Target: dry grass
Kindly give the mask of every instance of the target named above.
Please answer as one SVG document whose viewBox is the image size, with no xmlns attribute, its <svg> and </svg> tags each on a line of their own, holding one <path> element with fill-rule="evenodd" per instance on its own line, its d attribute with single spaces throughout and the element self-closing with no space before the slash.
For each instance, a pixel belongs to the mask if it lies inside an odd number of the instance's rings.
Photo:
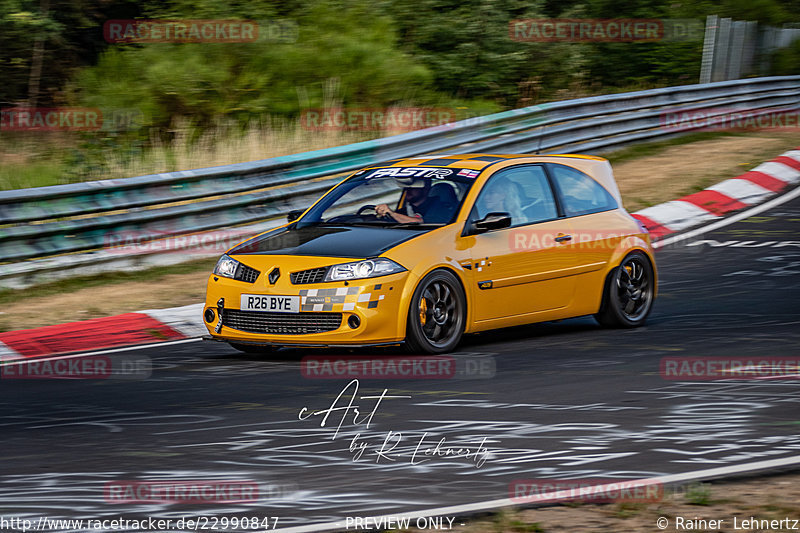
<svg viewBox="0 0 800 533">
<path fill-rule="evenodd" d="M 252 161 L 350 144 L 391 133 L 382 131 L 360 132 L 334 130 L 314 131 L 304 128 L 300 122 L 272 121 L 269 125 L 254 126 L 242 131 L 232 126 L 212 128 L 196 138 L 196 130 L 188 124 L 177 124 L 168 134 L 172 137 L 169 143 L 156 136 L 150 139 L 150 147 L 140 153 L 131 154 L 130 148 L 112 145 L 87 151 L 82 146 L 79 137 L 58 132 L 0 134 L 0 190 L 6 190 L 63 184 L 96 179 L 115 179 L 189 169 L 196 169 Z M 80 160 L 93 158 L 92 162 L 66 163 L 71 159 Z"/>
<path fill-rule="evenodd" d="M 59 294 L 22 299 L 5 306 L 0 315 L 0 332 L 15 329 L 25 329 L 115 315 L 135 311 L 173 307 L 198 303 L 204 301 L 206 282 L 213 265 L 212 260 L 207 270 L 180 274 L 169 274 L 157 277 L 151 281 L 129 281 L 85 288 Z"/>
<path fill-rule="evenodd" d="M 237 132 L 234 128 L 218 127 L 204 133 L 197 139 L 192 138 L 192 128 L 185 124 L 179 125 L 171 132 L 174 137 L 169 145 L 156 138 L 151 139 L 152 148 L 147 151 L 146 156 L 129 161 L 112 157 L 109 161 L 111 177 L 125 177 L 188 169 L 196 169 L 258 160 L 344 145 L 366 140 L 373 137 L 365 132 L 352 132 L 335 130 L 313 131 L 303 128 L 299 122 L 279 122 L 274 125 L 262 127 L 253 126 L 242 132 Z"/>
<path fill-rule="evenodd" d="M 533 532 L 558 533 L 598 533 L 603 532 L 652 533 L 660 530 L 656 525 L 657 518 L 664 517 L 669 521 L 666 531 L 677 531 L 675 517 L 687 519 L 725 520 L 720 529 L 686 528 L 695 531 L 734 531 L 733 517 L 737 519 L 740 532 L 768 531 L 762 529 L 741 528 L 742 521 L 754 517 L 760 519 L 800 519 L 800 474 L 795 473 L 740 480 L 702 484 L 703 491 L 708 491 L 708 501 L 701 501 L 691 492 L 698 484 L 674 488 L 666 487 L 662 501 L 652 503 L 571 504 L 523 510 L 506 509 L 484 518 L 456 521 L 466 525 L 456 529 L 462 533 L 510 533 Z M 784 527 L 769 531 L 793 531 Z M 417 533 L 417 528 L 406 531 Z"/>
<path fill-rule="evenodd" d="M 795 131 L 764 131 L 742 136 L 727 136 L 685 144 L 668 146 L 654 154 L 613 164 L 615 176 L 627 210 L 631 212 L 696 192 L 723 180 L 735 177 L 758 165 L 800 145 L 800 135 Z M 607 155 L 613 162 L 614 154 Z"/>
</svg>

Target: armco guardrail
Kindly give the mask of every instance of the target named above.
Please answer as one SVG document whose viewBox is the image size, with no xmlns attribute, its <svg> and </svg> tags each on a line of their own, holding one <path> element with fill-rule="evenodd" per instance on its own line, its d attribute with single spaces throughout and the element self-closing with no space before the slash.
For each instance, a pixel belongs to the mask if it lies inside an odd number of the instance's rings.
<svg viewBox="0 0 800 533">
<path fill-rule="evenodd" d="M 141 251 L 136 258 L 103 252 L 109 243 L 120 242 L 120 234 L 135 234 L 140 241 L 240 226 L 243 235 L 278 225 L 287 210 L 304 208 L 341 178 L 344 172 L 393 159 L 443 151 L 516 153 L 597 152 L 636 142 L 670 137 L 692 131 L 690 126 L 679 131 L 664 126 L 664 113 L 703 109 L 711 116 L 734 112 L 762 113 L 800 109 L 800 76 L 762 78 L 665 88 L 550 103 L 504 112 L 386 138 L 334 148 L 240 164 L 146 176 L 0 192 L 0 286 L 22 286 L 40 281 L 38 274 L 47 273 L 48 280 L 57 275 L 71 275 L 69 266 L 91 265 L 96 272 L 99 263 L 109 263 L 109 268 L 126 268 L 151 262 L 176 262 L 193 256 L 175 253 L 167 260 L 152 261 L 152 251 Z"/>
</svg>

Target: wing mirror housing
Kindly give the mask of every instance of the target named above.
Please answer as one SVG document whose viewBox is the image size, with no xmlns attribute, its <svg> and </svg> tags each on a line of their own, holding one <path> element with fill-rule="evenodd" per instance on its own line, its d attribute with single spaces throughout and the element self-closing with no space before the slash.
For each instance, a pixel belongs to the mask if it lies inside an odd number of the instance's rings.
<svg viewBox="0 0 800 533">
<path fill-rule="evenodd" d="M 305 211 L 306 210 L 301 209 L 299 210 L 292 210 L 288 212 L 287 217 L 287 221 L 291 223 L 298 219 Z"/>
<path fill-rule="evenodd" d="M 507 212 L 490 212 L 482 219 L 472 222 L 470 230 L 470 234 L 476 234 L 483 233 L 490 230 L 506 228 L 511 226 L 511 215 Z"/>
</svg>

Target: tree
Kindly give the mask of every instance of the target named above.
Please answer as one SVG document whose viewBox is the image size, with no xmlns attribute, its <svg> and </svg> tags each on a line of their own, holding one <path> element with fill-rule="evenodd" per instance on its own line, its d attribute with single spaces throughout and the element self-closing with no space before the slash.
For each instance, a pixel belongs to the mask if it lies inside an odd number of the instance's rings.
<svg viewBox="0 0 800 533">
<path fill-rule="evenodd" d="M 324 104 L 326 80 L 338 79 L 339 93 L 333 96 L 343 104 L 357 106 L 385 106 L 419 97 L 424 98 L 431 78 L 429 70 L 395 47 L 397 37 L 391 18 L 372 9 L 367 1 L 353 0 L 344 11 L 338 1 L 317 1 L 301 7 L 294 13 L 298 28 L 297 42 L 146 44 L 113 46 L 102 55 L 97 65 L 86 69 L 76 79 L 72 90 L 83 103 L 99 107 L 140 108 L 149 119 L 148 124 L 166 128 L 181 116 L 206 127 L 222 119 L 234 119 L 243 124 L 265 115 L 298 115 L 304 106 L 319 107 Z M 163 10 L 152 8 L 147 12 L 157 18 L 174 18 L 181 15 L 176 6 L 190 3 L 185 0 L 165 6 Z M 240 8 L 235 14 L 244 19 L 251 19 L 270 11 L 257 2 Z M 220 17 L 212 6 L 198 11 L 200 18 Z M 228 12 L 224 18 L 233 18 Z"/>
</svg>

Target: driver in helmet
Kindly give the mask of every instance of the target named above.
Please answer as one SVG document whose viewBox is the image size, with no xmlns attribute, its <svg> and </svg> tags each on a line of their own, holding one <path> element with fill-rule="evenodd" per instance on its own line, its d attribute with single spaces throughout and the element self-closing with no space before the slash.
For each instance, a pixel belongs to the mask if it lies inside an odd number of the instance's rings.
<svg viewBox="0 0 800 533">
<path fill-rule="evenodd" d="M 375 209 L 378 217 L 381 218 L 389 217 L 400 223 L 423 223 L 426 216 L 437 208 L 439 203 L 435 197 L 429 197 L 428 195 L 431 185 L 430 180 L 418 179 L 411 179 L 407 183 L 396 177 L 397 181 L 405 184 L 405 198 L 401 211 L 405 211 L 405 213 L 392 210 L 386 203 L 377 205 Z"/>
</svg>

